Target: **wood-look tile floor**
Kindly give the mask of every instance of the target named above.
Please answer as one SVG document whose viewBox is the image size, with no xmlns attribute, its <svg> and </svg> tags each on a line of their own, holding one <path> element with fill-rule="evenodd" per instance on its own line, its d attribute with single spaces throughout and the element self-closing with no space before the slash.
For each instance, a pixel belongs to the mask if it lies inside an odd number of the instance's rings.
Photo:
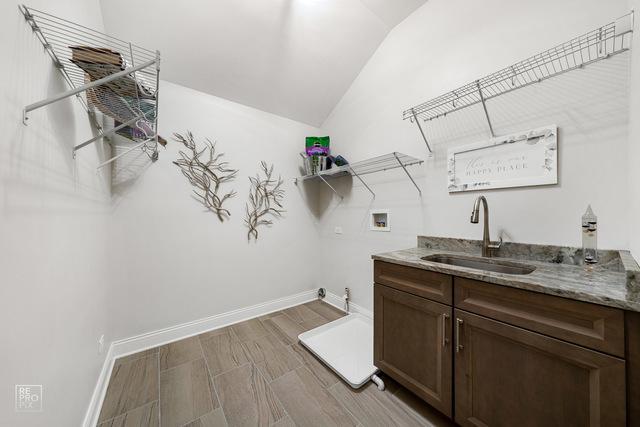
<svg viewBox="0 0 640 427">
<path fill-rule="evenodd" d="M 353 390 L 297 342 L 300 333 L 344 316 L 343 312 L 321 301 L 315 301 L 290 308 L 135 354 L 116 360 L 100 415 L 99 427 L 161 427 L 262 426 L 452 426 L 448 420 L 389 378 L 385 378 L 387 389 L 382 393 L 371 383 L 359 390 Z"/>
</svg>

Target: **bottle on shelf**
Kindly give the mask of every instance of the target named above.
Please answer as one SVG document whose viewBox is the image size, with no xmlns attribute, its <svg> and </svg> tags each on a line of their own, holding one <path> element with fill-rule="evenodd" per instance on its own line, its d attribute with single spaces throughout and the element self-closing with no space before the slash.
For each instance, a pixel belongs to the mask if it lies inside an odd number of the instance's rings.
<svg viewBox="0 0 640 427">
<path fill-rule="evenodd" d="M 582 218 L 582 237 L 583 255 L 585 264 L 595 264 L 598 262 L 597 245 L 597 216 L 594 214 L 590 204 Z"/>
</svg>

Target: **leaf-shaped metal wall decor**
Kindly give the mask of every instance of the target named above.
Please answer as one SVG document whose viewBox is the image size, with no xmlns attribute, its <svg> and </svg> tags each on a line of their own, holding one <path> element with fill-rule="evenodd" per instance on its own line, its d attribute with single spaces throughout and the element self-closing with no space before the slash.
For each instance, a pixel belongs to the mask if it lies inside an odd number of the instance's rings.
<svg viewBox="0 0 640 427">
<path fill-rule="evenodd" d="M 259 173 L 254 177 L 249 177 L 251 185 L 248 202 L 246 204 L 246 212 L 245 223 L 249 229 L 247 237 L 249 241 L 252 239 L 257 240 L 258 236 L 258 227 L 264 225 L 269 226 L 273 224 L 273 218 L 281 217 L 285 211 L 282 205 L 282 201 L 284 197 L 284 189 L 282 189 L 283 179 L 279 176 L 277 180 L 273 178 L 273 164 L 269 167 L 266 162 L 261 161 L 261 171 L 263 176 Z"/>
<path fill-rule="evenodd" d="M 193 190 L 197 199 L 201 201 L 205 207 L 215 213 L 221 222 L 230 217 L 230 212 L 223 205 L 225 201 L 237 194 L 234 190 L 222 195 L 219 194 L 221 185 L 234 179 L 238 171 L 228 167 L 228 162 L 222 161 L 224 153 L 216 154 L 216 144 L 205 138 L 205 147 L 199 151 L 192 133 L 188 130 L 185 136 L 174 132 L 174 139 L 184 145 L 187 151 L 179 151 L 180 158 L 172 163 L 178 166 L 183 174 L 196 189 Z"/>
</svg>

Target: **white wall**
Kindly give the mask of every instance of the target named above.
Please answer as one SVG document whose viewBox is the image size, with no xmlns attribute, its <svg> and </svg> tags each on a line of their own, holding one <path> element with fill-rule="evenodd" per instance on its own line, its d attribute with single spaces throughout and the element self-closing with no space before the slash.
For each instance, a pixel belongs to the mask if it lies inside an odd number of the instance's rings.
<svg viewBox="0 0 640 427">
<path fill-rule="evenodd" d="M 590 0 L 519 2 L 515 3 L 502 0 L 430 0 L 395 28 L 384 41 L 323 126 L 323 130 L 332 137 L 332 150 L 354 160 L 398 150 L 425 159 L 426 150 L 415 126 L 400 119 L 403 110 L 615 19 L 629 11 L 627 0 L 608 1 Z M 592 66 L 490 101 L 488 105 L 496 132 L 500 134 L 556 123 L 560 129 L 559 164 L 559 186 L 491 191 L 485 192 L 490 204 L 492 238 L 503 229 L 513 241 L 547 244 L 580 245 L 580 217 L 590 203 L 600 220 L 599 244 L 604 248 L 627 248 L 629 244 L 627 188 L 629 55 L 625 54 Z M 323 191 L 321 230 L 324 263 L 332 267 L 320 283 L 337 292 L 350 285 L 354 301 L 368 308 L 372 306 L 372 253 L 415 246 L 416 234 L 471 238 L 481 239 L 482 227 L 468 223 L 471 206 L 478 193 L 448 195 L 446 187 L 446 152 L 449 147 L 487 139 L 488 131 L 481 107 L 477 106 L 427 124 L 425 128 L 435 147 L 435 156 L 413 170 L 423 191 L 422 199 L 399 170 L 369 177 L 377 196 L 374 201 L 357 181 L 340 185 L 348 195 L 340 204 L 328 191 Z M 372 206 L 391 210 L 391 233 L 375 233 L 367 230 L 367 213 Z M 343 226 L 344 235 L 333 235 L 334 226 Z"/>
<path fill-rule="evenodd" d="M 45 98 L 67 88 L 18 10 L 19 2 L 5 1 L 0 4 L 0 49 L 3 53 L 3 65 L 0 69 L 0 127 L 2 134 L 0 145 L 0 327 L 1 348 L 0 379 L 2 392 L 0 402 L 0 423 L 4 426 L 78 426 L 82 421 L 105 356 L 98 353 L 97 337 L 101 334 L 110 334 L 106 303 L 108 272 L 106 265 L 109 204 L 109 172 L 97 174 L 95 167 L 104 157 L 100 145 L 90 146 L 79 152 L 76 161 L 71 158 L 71 147 L 92 136 L 87 116 L 74 98 L 32 113 L 29 126 L 22 126 L 21 115 L 25 105 Z M 57 1 L 31 0 L 29 4 L 95 28 L 103 27 L 98 1 Z M 43 413 L 14 413 L 14 388 L 15 384 L 43 384 Z"/>
<path fill-rule="evenodd" d="M 168 138 L 175 132 L 190 130 L 200 139 L 207 137 L 218 142 L 218 147 L 232 167 L 240 170 L 237 179 L 225 188 L 237 190 L 238 195 L 227 203 L 232 215 L 228 222 L 220 223 L 216 216 L 192 198 L 192 187 L 172 161 L 178 158 L 179 143 L 170 140 L 166 150 L 160 150 L 160 160 L 148 168 L 134 183 L 114 187 L 114 197 L 118 200 L 114 211 L 110 263 L 115 288 L 111 314 L 116 320 L 115 338 L 122 338 L 171 326 L 312 289 L 319 262 L 314 260 L 317 237 L 313 216 L 306 202 L 304 189 L 294 186 L 292 178 L 298 174 L 299 152 L 303 150 L 305 136 L 318 134 L 318 129 L 170 83 L 162 82 L 160 100 L 160 133 Z M 243 220 L 249 185 L 248 176 L 257 173 L 261 159 L 275 164 L 275 170 L 285 178 L 285 218 L 276 221 L 273 227 L 261 230 L 259 241 L 249 243 Z M 118 181 L 119 170 L 114 170 L 114 179 Z"/>
<path fill-rule="evenodd" d="M 293 186 L 305 135 L 331 133 L 334 152 L 355 160 L 396 150 L 422 157 L 426 154 L 415 127 L 400 120 L 401 110 L 594 27 L 628 11 L 627 0 L 603 1 L 523 2 L 516 7 L 505 1 L 431 0 L 390 33 L 321 130 L 169 83 L 161 83 L 160 130 L 165 137 L 190 129 L 199 137 L 214 138 L 240 176 L 229 186 L 239 193 L 229 204 L 233 217 L 223 224 L 191 198 L 191 187 L 173 163 L 180 145 L 172 141 L 153 166 L 142 156 L 130 156 L 117 163 L 113 176 L 115 186 L 111 197 L 109 170 L 96 173 L 95 166 L 107 157 L 101 143 L 85 148 L 72 161 L 70 147 L 92 134 L 85 114 L 73 99 L 32 114 L 29 127 L 20 124 L 23 106 L 66 88 L 17 9 L 17 3 L 5 2 L 0 5 L 0 45 L 8 61 L 0 70 L 0 123 L 5 137 L 0 147 L 0 334 L 4 342 L 0 378 L 5 396 L 0 403 L 0 423 L 15 426 L 78 425 L 82 419 L 105 356 L 97 351 L 96 338 L 105 333 L 106 343 L 325 285 L 339 295 L 349 285 L 355 302 L 371 308 L 372 253 L 414 246 L 417 234 L 480 238 L 482 227 L 469 224 L 468 216 L 475 194 L 449 195 L 446 191 L 446 148 L 486 138 L 486 126 L 479 109 L 461 112 L 426 127 L 436 149 L 435 157 L 413 171 L 423 191 L 421 199 L 400 170 L 366 177 L 378 195 L 374 201 L 358 182 L 334 181 L 347 196 L 340 204 L 326 189 L 313 185 Z M 502 228 L 514 241 L 579 245 L 579 217 L 589 202 L 601 219 L 601 247 L 633 249 L 640 256 L 639 204 L 640 122 L 629 117 L 629 56 L 619 57 L 492 101 L 489 106 L 498 134 L 556 122 L 560 127 L 560 186 L 487 192 L 491 207 L 493 236 Z M 243 217 L 249 179 L 263 159 L 274 163 L 285 179 L 287 214 L 255 242 L 247 243 Z M 32 1 L 32 5 L 98 29 L 103 26 L 97 1 Z M 16 414 L 13 410 L 14 384 L 44 384 L 44 413 Z M 391 209 L 391 233 L 368 232 L 368 211 L 374 207 Z M 638 96 L 632 98 L 632 117 L 639 114 Z M 640 86 L 637 72 L 633 79 L 635 94 Z M 343 226 L 344 235 L 332 234 L 337 225 Z"/>
<path fill-rule="evenodd" d="M 629 151 L 629 181 L 630 221 L 630 248 L 636 260 L 640 261 L 640 71 L 640 31 L 640 0 L 630 0 L 631 8 L 635 10 L 635 17 L 636 23 L 634 37 L 635 49 L 632 50 L 633 64 L 633 70 L 636 70 L 631 75 L 631 80 L 632 88 L 630 99 L 630 120 Z"/>
</svg>

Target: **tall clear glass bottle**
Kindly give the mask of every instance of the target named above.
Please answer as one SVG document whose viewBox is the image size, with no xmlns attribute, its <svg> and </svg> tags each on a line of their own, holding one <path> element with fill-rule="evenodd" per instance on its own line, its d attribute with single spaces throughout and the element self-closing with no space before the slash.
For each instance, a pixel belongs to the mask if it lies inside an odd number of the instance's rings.
<svg viewBox="0 0 640 427">
<path fill-rule="evenodd" d="M 585 264 L 594 264 L 598 262 L 597 247 L 597 217 L 593 212 L 591 206 L 589 205 L 585 213 L 582 217 L 582 237 L 583 255 Z"/>
</svg>

